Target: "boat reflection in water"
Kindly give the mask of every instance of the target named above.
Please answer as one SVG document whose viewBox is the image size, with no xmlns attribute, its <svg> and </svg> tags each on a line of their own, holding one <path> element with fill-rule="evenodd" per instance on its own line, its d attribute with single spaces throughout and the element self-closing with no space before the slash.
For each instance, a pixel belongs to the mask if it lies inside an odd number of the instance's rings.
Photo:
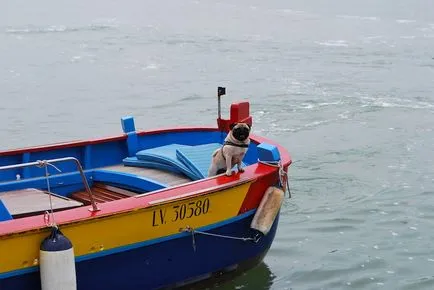
<svg viewBox="0 0 434 290">
<path fill-rule="evenodd" d="M 256 290 L 271 289 L 275 276 L 271 271 L 267 264 L 262 261 L 260 264 L 252 269 L 248 270 L 243 269 L 239 268 L 229 273 L 225 273 L 225 275 L 218 275 L 211 279 L 205 280 L 203 282 L 199 282 L 193 285 L 182 287 L 179 289 L 186 290 L 202 290 L 207 289 L 212 290 L 216 289 L 221 290 L 231 290 L 235 289 L 252 290 Z"/>
</svg>

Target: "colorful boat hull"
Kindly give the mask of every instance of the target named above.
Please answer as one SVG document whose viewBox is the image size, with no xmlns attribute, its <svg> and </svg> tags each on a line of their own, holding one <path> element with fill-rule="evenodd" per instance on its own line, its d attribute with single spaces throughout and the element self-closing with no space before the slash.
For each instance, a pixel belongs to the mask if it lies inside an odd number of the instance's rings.
<svg viewBox="0 0 434 290">
<path fill-rule="evenodd" d="M 250 240 L 235 240 L 224 236 L 233 236 L 233 233 L 245 233 L 247 238 L 251 233 L 250 224 L 254 211 L 250 211 L 244 214 L 220 223 L 199 229 L 219 236 L 209 236 L 196 233 L 193 238 L 191 233 L 181 233 L 171 236 L 146 242 L 137 247 L 108 255 L 103 255 L 90 259 L 78 261 L 76 266 L 78 281 L 78 289 L 99 289 L 102 284 L 106 290 L 115 289 L 157 289 L 181 286 L 193 282 L 209 278 L 218 272 L 233 271 L 240 267 L 244 267 L 247 262 L 255 261 L 247 266 L 253 266 L 260 262 L 272 243 L 278 224 L 277 218 L 269 234 L 256 243 Z M 39 284 L 39 272 L 33 271 L 19 275 L 0 280 L 0 289 L 11 289 L 18 290 L 39 289 L 34 286 Z"/>
<path fill-rule="evenodd" d="M 247 164 L 243 173 L 235 173 L 231 176 L 221 175 L 175 186 L 170 186 L 134 174 L 110 171 L 107 167 L 122 163 L 123 158 L 130 156 L 139 149 L 152 148 L 158 145 L 173 144 L 197 145 L 223 141 L 225 133 L 219 128 L 179 128 L 154 131 L 139 131 L 131 130 L 122 135 L 103 139 L 74 142 L 0 152 L 0 166 L 68 156 L 75 158 L 83 165 L 84 177 L 90 183 L 103 182 L 144 193 L 115 201 L 99 204 L 99 211 L 92 211 L 90 205 L 59 211 L 54 214 L 55 222 L 74 247 L 78 289 L 155 289 L 182 285 L 207 278 L 218 272 L 230 271 L 259 263 L 272 244 L 279 220 L 277 216 L 268 234 L 257 239 L 259 233 L 249 226 L 267 188 L 279 184 L 281 171 L 286 171 L 291 162 L 288 152 L 282 147 L 268 139 L 253 135 L 245 160 Z M 0 289 L 40 289 L 39 262 L 39 248 L 42 240 L 49 235 L 50 229 L 44 214 L 34 214 L 29 216 L 0 221 Z M 41 175 L 41 168 L 12 169 L 7 173 L 0 175 L 0 192 L 30 188 L 46 189 L 46 178 Z M 63 163 L 59 165 L 62 173 L 51 172 L 51 189 L 60 196 L 66 196 L 82 187 L 80 175 L 72 164 Z M 281 168 L 268 164 L 257 162 L 258 146 L 262 143 L 274 144 L 280 154 Z"/>
</svg>

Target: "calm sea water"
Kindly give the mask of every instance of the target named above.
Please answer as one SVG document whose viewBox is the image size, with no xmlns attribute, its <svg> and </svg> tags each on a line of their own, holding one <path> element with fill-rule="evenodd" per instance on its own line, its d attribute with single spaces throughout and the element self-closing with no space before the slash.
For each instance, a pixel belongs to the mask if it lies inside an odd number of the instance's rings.
<svg viewBox="0 0 434 290">
<path fill-rule="evenodd" d="M 0 149 L 120 134 L 120 116 L 133 114 L 140 129 L 179 125 L 216 125 L 216 86 L 226 86 L 228 95 L 224 97 L 225 115 L 230 102 L 249 98 L 254 119 L 254 132 L 278 140 L 291 152 L 294 162 L 290 170 L 293 198 L 285 201 L 279 229 L 274 243 L 262 265 L 232 281 L 209 288 L 222 289 L 434 289 L 434 230 L 434 108 L 434 4 L 429 0 L 244 1 L 106 1 L 37 1 L 8 0 L 0 2 Z"/>
</svg>

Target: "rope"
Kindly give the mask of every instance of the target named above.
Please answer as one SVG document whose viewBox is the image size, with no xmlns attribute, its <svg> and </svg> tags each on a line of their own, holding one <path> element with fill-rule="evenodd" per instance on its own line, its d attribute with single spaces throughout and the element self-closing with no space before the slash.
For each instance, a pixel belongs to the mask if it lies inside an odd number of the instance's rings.
<svg viewBox="0 0 434 290">
<path fill-rule="evenodd" d="M 279 168 L 279 185 L 283 188 L 284 188 L 284 184 L 283 183 L 284 177 L 286 177 L 286 188 L 288 191 L 289 198 L 291 198 L 291 194 L 289 184 L 289 180 L 287 172 L 285 172 L 284 168 L 281 162 L 281 160 L 277 161 L 264 161 L 258 160 L 258 163 L 261 163 L 270 166 L 274 167 Z"/>
<path fill-rule="evenodd" d="M 53 226 L 53 222 L 52 224 L 49 211 L 45 211 L 44 214 L 44 221 L 46 226 Z"/>
<path fill-rule="evenodd" d="M 192 242 L 193 250 L 196 251 L 196 247 L 195 234 L 199 234 L 221 238 L 236 240 L 240 240 L 245 242 L 247 241 L 251 241 L 258 242 L 260 238 L 258 237 L 240 237 L 224 235 L 220 234 L 216 234 L 200 231 L 194 229 L 189 226 L 180 229 L 180 232 L 188 232 L 192 234 Z"/>
<path fill-rule="evenodd" d="M 254 239 L 255 238 L 249 237 L 240 237 L 230 236 L 218 234 L 209 233 L 195 230 L 193 231 L 196 233 L 211 236 L 222 238 L 238 240 L 247 241 L 253 241 Z"/>
<path fill-rule="evenodd" d="M 50 211 L 51 212 L 45 211 L 44 216 L 45 225 L 57 228 L 57 225 L 54 218 L 54 214 L 52 202 L 52 195 L 50 185 L 49 177 L 48 166 L 51 166 L 59 172 L 61 172 L 61 170 L 54 165 L 44 160 L 43 161 L 39 160 L 38 159 L 38 164 L 37 166 L 41 168 L 44 167 L 45 169 L 45 173 L 47 185 L 47 190 L 49 194 Z"/>
<path fill-rule="evenodd" d="M 50 163 L 45 160 L 38 160 L 37 162 L 40 164 L 36 165 L 40 168 L 44 167 L 48 167 L 46 166 L 48 165 L 54 168 L 55 169 L 60 173 L 63 172 L 60 169 L 51 163 Z"/>
</svg>

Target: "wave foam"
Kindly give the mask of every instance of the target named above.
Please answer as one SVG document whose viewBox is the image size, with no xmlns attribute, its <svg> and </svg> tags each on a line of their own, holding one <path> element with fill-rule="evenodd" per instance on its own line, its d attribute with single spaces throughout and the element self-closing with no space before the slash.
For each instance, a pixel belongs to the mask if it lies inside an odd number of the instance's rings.
<svg viewBox="0 0 434 290">
<path fill-rule="evenodd" d="M 159 68 L 159 65 L 154 63 L 151 63 L 147 65 L 142 68 L 142 70 L 146 70 L 157 69 Z"/>
<path fill-rule="evenodd" d="M 347 47 L 349 46 L 347 42 L 348 41 L 342 40 L 331 40 L 322 42 L 316 41 L 315 43 L 322 46 L 342 47 Z"/>
<path fill-rule="evenodd" d="M 380 18 L 373 16 L 366 16 L 348 15 L 338 15 L 335 17 L 345 19 L 363 20 L 372 21 L 376 21 L 380 20 Z"/>
<path fill-rule="evenodd" d="M 415 23 L 417 21 L 415 20 L 403 19 L 399 19 L 395 21 L 398 23 L 403 24 Z"/>
<path fill-rule="evenodd" d="M 38 27 L 30 26 L 19 28 L 15 28 L 11 27 L 6 29 L 5 32 L 9 34 L 37 34 L 60 33 L 66 33 L 84 31 L 99 31 L 113 29 L 117 26 L 113 25 L 105 24 L 92 24 L 87 26 L 75 27 L 69 27 L 65 25 L 54 25 L 42 27 Z"/>
<path fill-rule="evenodd" d="M 392 108 L 396 108 L 419 109 L 434 109 L 434 104 L 432 103 L 421 101 L 414 101 L 405 99 L 386 97 L 387 98 L 381 97 L 377 98 L 369 97 L 363 97 L 361 100 L 362 104 L 361 107 L 375 107 Z"/>
</svg>

